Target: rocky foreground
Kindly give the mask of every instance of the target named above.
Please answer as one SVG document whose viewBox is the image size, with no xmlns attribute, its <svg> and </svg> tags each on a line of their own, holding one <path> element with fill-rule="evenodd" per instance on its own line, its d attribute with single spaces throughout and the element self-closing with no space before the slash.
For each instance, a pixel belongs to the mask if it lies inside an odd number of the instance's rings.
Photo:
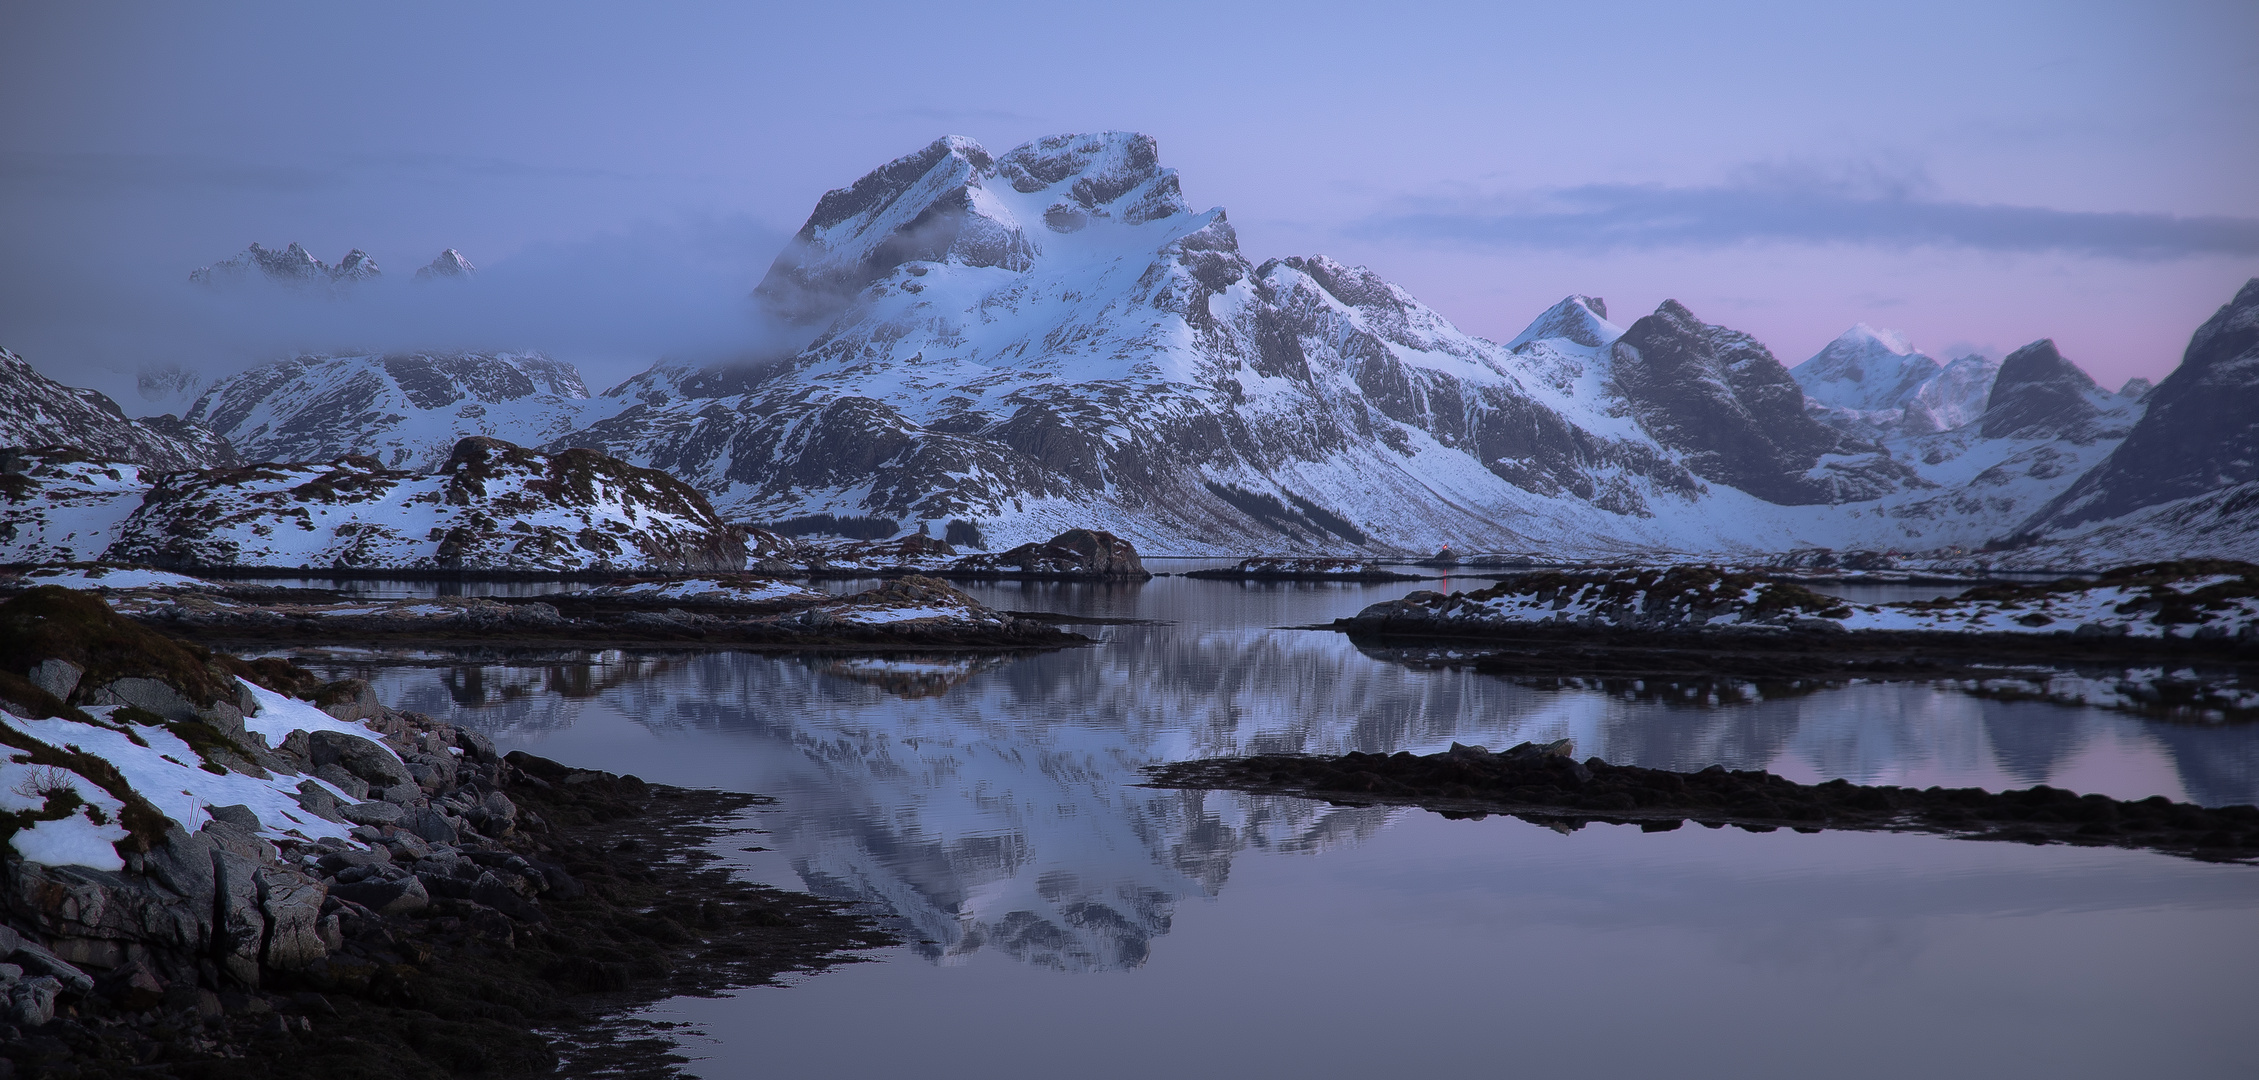
<svg viewBox="0 0 2259 1080">
<path fill-rule="evenodd" d="M 0 603 L 0 917 L 0 1076 L 365 1077 L 548 1074 L 564 1059 L 571 1072 L 665 1073 L 665 1048 L 601 1017 L 649 1000 L 760 982 L 782 971 L 819 969 L 886 937 L 822 901 L 730 881 L 701 846 L 756 797 L 676 790 L 515 753 L 503 757 L 478 734 L 381 705 L 360 682 L 329 683 L 279 660 L 244 661 L 152 632 L 83 594 L 50 586 Z"/>
<path fill-rule="evenodd" d="M 2131 802 L 2041 786 L 2015 791 L 1853 785 L 1841 779 L 1808 786 L 1762 771 L 1730 771 L 1719 765 L 1689 773 L 1575 760 L 1569 740 L 1542 745 L 1525 743 L 1501 753 L 1455 743 L 1447 752 L 1427 755 L 1353 753 L 1331 758 L 1271 755 L 1174 763 L 1150 768 L 1151 783 L 1161 787 L 1222 789 L 1301 795 L 1342 803 L 1418 805 L 1457 818 L 1498 813 L 1568 830 L 1593 822 L 1640 825 L 1644 831 L 1670 831 L 1692 821 L 1712 829 L 1732 825 L 1750 831 L 1847 829 L 1931 833 L 1965 839 L 2140 848 L 2208 861 L 2259 862 L 2259 807 L 2244 805 L 2209 808 L 2155 797 Z"/>
</svg>

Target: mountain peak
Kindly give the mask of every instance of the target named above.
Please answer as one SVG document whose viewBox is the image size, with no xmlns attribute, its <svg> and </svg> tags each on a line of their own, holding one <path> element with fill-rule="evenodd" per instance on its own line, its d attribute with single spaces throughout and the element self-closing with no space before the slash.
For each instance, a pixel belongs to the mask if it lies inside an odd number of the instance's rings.
<svg viewBox="0 0 2259 1080">
<path fill-rule="evenodd" d="M 1983 415 L 1981 432 L 1986 438 L 2015 437 L 2047 437 L 2073 434 L 2089 425 L 2102 411 L 2096 399 L 2104 394 L 2090 376 L 2062 356 L 2052 339 L 2041 339 L 2016 350 L 2003 359 Z"/>
<path fill-rule="evenodd" d="M 1873 412 L 1904 408 L 1927 382 L 1939 374 L 1943 365 L 1916 350 L 1898 332 L 1876 329 L 1862 322 L 1845 331 L 1811 358 L 1789 370 L 1807 396 L 1823 405 L 1862 412 Z"/>
<path fill-rule="evenodd" d="M 323 285 L 344 286 L 382 276 L 374 260 L 360 249 L 351 249 L 334 268 L 313 257 L 300 243 L 293 241 L 281 250 L 269 249 L 254 241 L 242 252 L 226 260 L 192 271 L 189 276 L 190 283 L 208 286 L 235 285 L 254 280 L 289 286 Z"/>
<path fill-rule="evenodd" d="M 448 248 L 415 273 L 415 280 L 422 281 L 445 278 L 456 279 L 468 278 L 475 274 L 476 268 L 455 249 Z"/>
<path fill-rule="evenodd" d="M 1541 314 L 1508 343 L 1509 350 L 1518 350 L 1525 345 L 1544 340 L 1566 339 L 1585 347 L 1605 347 L 1621 337 L 1624 331 L 1606 320 L 1606 305 L 1603 299 L 1582 295 L 1571 295 L 1558 302 Z"/>
</svg>

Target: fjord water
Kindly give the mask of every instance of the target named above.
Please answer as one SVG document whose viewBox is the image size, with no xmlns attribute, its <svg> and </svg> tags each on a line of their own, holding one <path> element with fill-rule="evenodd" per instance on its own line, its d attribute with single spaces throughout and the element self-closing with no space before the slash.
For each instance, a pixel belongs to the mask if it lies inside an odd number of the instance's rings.
<svg viewBox="0 0 2259 1080">
<path fill-rule="evenodd" d="M 2160 723 L 2097 710 L 1986 700 L 1923 684 L 1862 684 L 1767 699 L 1524 687 L 1462 669 L 1406 667 L 1309 626 L 1425 585 L 1241 585 L 1167 578 L 1140 585 L 994 585 L 970 589 L 995 607 L 1152 621 L 1087 627 L 1098 646 L 1025 657 L 808 657 L 715 653 L 308 655 L 329 671 L 372 676 L 385 700 L 486 730 L 503 746 L 664 782 L 774 794 L 725 853 L 750 877 L 864 903 L 910 943 L 792 985 L 659 1006 L 700 1076 L 1564 1075 L 1569 1076 L 2248 1075 L 2259 1045 L 2246 1005 L 2259 997 L 2259 870 L 2114 850 L 1976 843 L 1923 836 L 1590 826 L 1565 833 L 1511 819 L 1449 820 L 1420 811 L 1139 787 L 1144 763 L 1229 753 L 1427 750 L 1573 737 L 1581 755 L 1664 768 L 1767 768 L 1796 779 L 2005 788 L 2041 783 L 2132 798 L 2155 794 L 2216 804 L 2259 799 L 2259 730 Z"/>
</svg>

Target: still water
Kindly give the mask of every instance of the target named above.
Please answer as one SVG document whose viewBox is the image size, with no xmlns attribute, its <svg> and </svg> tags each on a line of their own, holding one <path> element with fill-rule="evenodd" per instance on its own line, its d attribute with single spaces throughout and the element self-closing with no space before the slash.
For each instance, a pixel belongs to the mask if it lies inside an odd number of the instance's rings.
<svg viewBox="0 0 2259 1080">
<path fill-rule="evenodd" d="M 2227 803 L 2259 799 L 2259 728 L 2169 725 L 2102 711 L 1984 700 L 1920 684 L 1870 684 L 1742 702 L 1523 687 L 1463 670 L 1403 667 L 1308 627 L 1425 585 L 1239 585 L 1164 577 L 1141 586 L 997 585 L 970 589 L 993 606 L 1149 621 L 1085 627 L 1099 645 L 1030 657 L 819 658 L 702 653 L 305 655 L 320 668 L 372 677 L 386 701 L 486 730 L 503 746 L 670 783 L 777 795 L 728 853 L 750 878 L 863 902 L 911 943 L 794 985 L 659 1006 L 702 1076 L 1627 1076 L 2251 1076 L 2259 1065 L 2259 870 L 2120 851 L 1974 843 L 1912 836 L 1590 826 L 1567 834 L 1509 819 L 1450 821 L 1422 812 L 1138 787 L 1144 763 L 1218 754 L 1416 750 L 1572 737 L 1581 754 L 1648 766 L 1766 768 L 1797 779 L 2006 788 L 2045 782 L 2082 791 Z"/>
</svg>

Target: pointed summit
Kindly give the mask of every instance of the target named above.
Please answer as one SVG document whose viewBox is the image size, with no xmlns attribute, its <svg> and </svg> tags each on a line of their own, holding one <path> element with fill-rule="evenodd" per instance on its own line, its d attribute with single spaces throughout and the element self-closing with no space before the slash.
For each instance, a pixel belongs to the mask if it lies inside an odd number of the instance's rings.
<svg viewBox="0 0 2259 1080">
<path fill-rule="evenodd" d="M 447 248 L 430 263 L 417 270 L 414 280 L 423 281 L 438 279 L 466 279 L 476 274 L 476 268 L 455 249 Z"/>
<path fill-rule="evenodd" d="M 1509 350 L 1518 350 L 1528 344 L 1546 340 L 1564 339 L 1588 348 L 1606 347 L 1624 334 L 1623 329 L 1607 321 L 1605 301 L 1599 298 L 1581 295 L 1571 295 L 1558 302 L 1539 316 L 1508 344 Z"/>
<path fill-rule="evenodd" d="M 2042 339 L 2013 352 L 2003 360 L 1983 414 L 1981 433 L 1986 438 L 2021 437 L 2079 437 L 2104 411 L 2098 399 L 2108 396 L 2086 373 L 2061 355 L 2052 339 Z"/>
<path fill-rule="evenodd" d="M 243 252 L 227 260 L 194 270 L 189 275 L 190 283 L 207 286 L 234 286 L 253 281 L 292 286 L 316 285 L 342 287 L 380 276 L 381 272 L 374 261 L 361 249 L 350 250 L 334 268 L 315 258 L 300 244 L 294 241 L 281 250 L 269 249 L 254 241 Z"/>
</svg>

